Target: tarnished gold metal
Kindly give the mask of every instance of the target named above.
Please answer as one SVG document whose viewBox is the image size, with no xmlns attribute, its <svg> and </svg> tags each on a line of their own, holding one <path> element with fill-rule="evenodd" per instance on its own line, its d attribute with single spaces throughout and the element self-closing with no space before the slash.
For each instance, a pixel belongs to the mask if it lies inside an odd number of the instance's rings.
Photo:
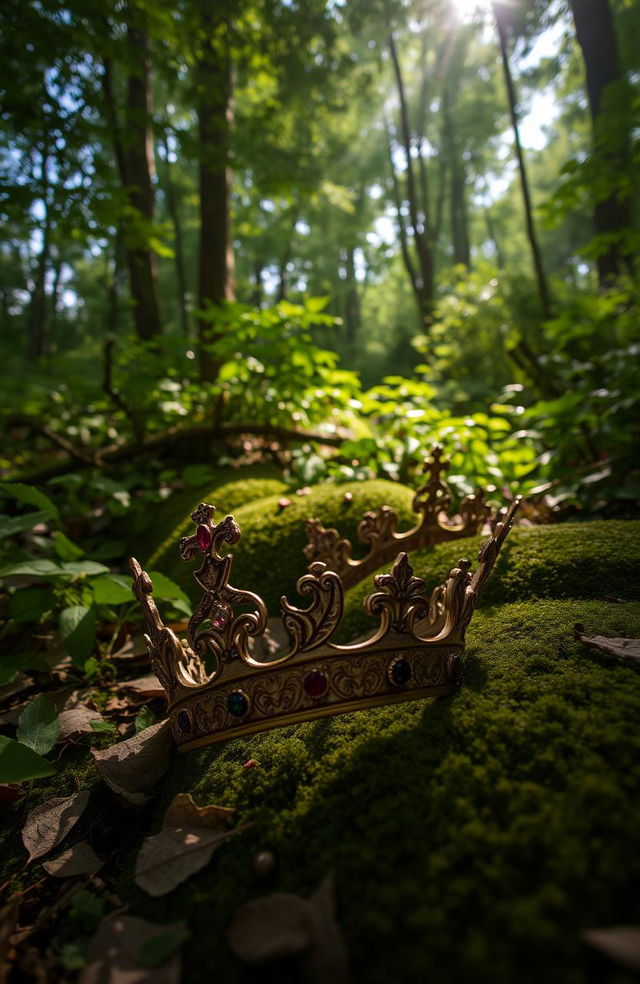
<svg viewBox="0 0 640 984">
<path fill-rule="evenodd" d="M 405 699 L 453 693 L 460 681 L 464 637 L 481 588 L 489 574 L 519 506 L 518 497 L 480 550 L 476 572 L 471 574 L 469 560 L 461 560 L 444 583 L 427 598 L 423 579 L 415 576 L 405 552 L 397 553 L 390 573 L 375 576 L 375 590 L 365 599 L 365 611 L 379 622 L 367 638 L 344 646 L 331 642 L 343 614 L 343 585 L 339 574 L 317 561 L 297 583 L 298 593 L 311 599 L 308 609 L 298 608 L 282 597 L 282 620 L 290 641 L 288 652 L 274 657 L 256 658 L 253 643 L 265 634 L 268 612 L 259 595 L 233 587 L 229 582 L 233 557 L 220 551 L 238 541 L 242 532 L 232 516 L 214 524 L 215 507 L 202 503 L 191 517 L 198 526 L 195 535 L 180 539 L 180 555 L 187 561 L 201 553 L 203 562 L 194 576 L 204 593 L 189 622 L 184 644 L 162 621 L 152 597 L 152 581 L 134 558 L 130 559 L 134 593 L 141 606 L 145 622 L 147 644 L 152 666 L 168 696 L 170 722 L 177 742 L 183 750 L 284 725 Z"/>
<path fill-rule="evenodd" d="M 395 509 L 383 505 L 374 510 L 366 512 L 359 524 L 357 533 L 359 541 L 370 547 L 366 556 L 358 560 L 352 559 L 352 543 L 333 528 L 325 528 L 319 519 L 311 518 L 306 522 L 307 542 L 304 551 L 308 563 L 323 562 L 340 575 L 344 587 L 349 588 L 395 557 L 400 550 L 410 551 L 431 546 L 437 543 L 469 537 L 480 532 L 491 517 L 491 508 L 485 503 L 485 492 L 481 487 L 461 501 L 457 518 L 448 517 L 452 502 L 451 490 L 443 477 L 451 464 L 443 458 L 442 448 L 435 446 L 431 458 L 424 458 L 424 470 L 429 479 L 416 491 L 412 504 L 413 511 L 420 515 L 419 522 L 407 532 L 398 532 L 398 517 Z"/>
</svg>

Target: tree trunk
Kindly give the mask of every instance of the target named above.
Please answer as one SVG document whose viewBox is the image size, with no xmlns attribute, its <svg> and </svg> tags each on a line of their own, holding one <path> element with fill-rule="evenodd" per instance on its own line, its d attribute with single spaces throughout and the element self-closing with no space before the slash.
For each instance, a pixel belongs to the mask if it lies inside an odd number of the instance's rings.
<svg viewBox="0 0 640 984">
<path fill-rule="evenodd" d="M 526 228 L 530 247 L 543 318 L 548 321 L 552 316 L 552 305 L 533 219 L 533 211 L 523 151 L 520 139 L 515 89 L 509 63 L 507 33 L 505 20 L 499 4 L 494 2 L 492 5 L 498 34 L 499 44 L 512 127 L 525 214 Z"/>
<path fill-rule="evenodd" d="M 610 184 L 617 174 L 623 175 L 629 171 L 629 143 L 627 89 L 621 65 L 612 12 L 608 0 L 570 0 L 577 40 L 581 48 L 586 74 L 586 85 L 594 139 L 594 155 L 602 164 L 607 176 L 606 185 Z M 594 207 L 594 231 L 597 236 L 602 236 L 606 244 L 605 250 L 597 259 L 599 286 L 605 287 L 630 268 L 630 257 L 623 254 L 619 235 L 631 225 L 631 205 L 629 195 L 613 192 L 596 201 Z M 607 107 L 604 99 L 607 87 L 619 82 L 620 91 L 615 114 L 616 127 L 611 127 L 612 120 L 606 118 Z"/>
<path fill-rule="evenodd" d="M 450 221 L 454 264 L 461 264 L 470 269 L 470 249 L 466 200 L 465 192 L 466 188 L 464 160 L 457 142 L 454 122 L 451 111 L 451 98 L 446 86 L 442 95 L 443 132 L 445 137 L 447 155 L 449 160 L 449 193 Z"/>
<path fill-rule="evenodd" d="M 184 252 L 182 226 L 181 218 L 172 177 L 172 168 L 170 160 L 170 150 L 167 137 L 166 129 L 163 129 L 162 137 L 165 159 L 165 193 L 168 211 L 173 225 L 174 235 L 174 252 L 178 307 L 182 332 L 185 337 L 189 337 L 190 332 L 189 319 L 187 307 L 187 288 L 184 259 Z"/>
<path fill-rule="evenodd" d="M 344 260 L 345 276 L 344 317 L 346 333 L 346 339 L 351 352 L 355 351 L 360 331 L 360 300 L 355 273 L 355 260 L 354 256 L 355 250 L 353 246 L 348 246 L 345 250 Z"/>
<path fill-rule="evenodd" d="M 262 273 L 264 268 L 264 264 L 260 258 L 256 257 L 254 260 L 253 271 L 253 288 L 251 296 L 251 304 L 257 308 L 261 308 L 263 296 Z"/>
<path fill-rule="evenodd" d="M 204 13 L 201 21 L 203 40 L 197 67 L 197 108 L 200 149 L 199 178 L 200 202 L 200 228 L 198 294 L 199 301 L 198 334 L 200 345 L 200 373 L 203 380 L 214 381 L 224 360 L 207 349 L 222 337 L 221 327 L 215 323 L 215 307 L 234 300 L 234 260 L 231 233 L 230 200 L 231 173 L 229 165 L 229 138 L 233 115 L 232 92 L 232 67 L 228 44 L 228 25 L 216 23 L 211 13 Z"/>
<path fill-rule="evenodd" d="M 43 149 L 41 153 L 41 168 L 42 198 L 44 209 L 44 222 L 41 228 L 42 240 L 40 251 L 38 255 L 34 279 L 34 286 L 32 291 L 28 310 L 27 325 L 28 339 L 27 346 L 28 358 L 32 361 L 38 361 L 44 353 L 46 334 L 47 306 L 46 287 L 46 279 L 49 260 L 50 246 L 51 219 L 49 203 L 48 158 L 47 151 Z"/>
<path fill-rule="evenodd" d="M 149 243 L 154 214 L 153 176 L 155 172 L 151 126 L 151 86 L 148 41 L 145 31 L 130 17 L 127 27 L 127 36 L 132 64 L 127 80 L 126 115 L 126 140 L 124 148 L 126 161 L 126 178 L 130 204 L 137 214 L 127 229 L 129 273 L 134 304 L 133 315 L 137 336 L 142 339 L 150 339 L 160 334 L 162 330 L 157 275 L 157 258 Z"/>
</svg>

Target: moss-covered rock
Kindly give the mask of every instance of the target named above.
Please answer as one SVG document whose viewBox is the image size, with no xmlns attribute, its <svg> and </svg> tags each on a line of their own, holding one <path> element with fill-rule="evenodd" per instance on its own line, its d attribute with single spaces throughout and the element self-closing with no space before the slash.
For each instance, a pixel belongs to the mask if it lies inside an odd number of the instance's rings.
<svg viewBox="0 0 640 984">
<path fill-rule="evenodd" d="M 289 505 L 281 507 L 282 494 L 259 498 L 232 510 L 242 530 L 242 538 L 233 549 L 234 561 L 231 579 L 237 587 L 258 592 L 265 600 L 272 614 L 280 614 L 279 600 L 283 592 L 295 601 L 295 582 L 307 570 L 303 551 L 306 541 L 305 520 L 315 516 L 326 526 L 334 526 L 354 542 L 354 555 L 364 555 L 366 548 L 356 542 L 357 527 L 364 511 L 386 503 L 398 511 L 401 528 L 409 528 L 416 519 L 410 507 L 415 492 L 407 487 L 387 481 L 377 480 L 336 486 L 328 484 L 314 488 L 308 495 L 287 494 Z M 165 552 L 162 567 L 158 558 L 153 565 L 168 575 L 193 595 L 198 595 L 191 576 L 196 564 L 187 565 L 182 562 L 174 545 L 172 552 L 173 560 Z M 225 504 L 217 515 L 222 515 L 229 510 Z M 349 493 L 352 499 L 345 501 L 345 493 Z M 189 532 L 193 531 L 193 524 L 189 522 Z M 215 495 L 211 501 L 218 506 Z"/>
<path fill-rule="evenodd" d="M 181 756 L 163 787 L 154 829 L 175 792 L 190 791 L 199 803 L 216 802 L 237 808 L 239 821 L 255 821 L 255 826 L 224 847 L 209 868 L 165 899 L 151 900 L 135 889 L 126 889 L 133 912 L 158 921 L 170 921 L 179 911 L 190 927 L 184 979 L 194 984 L 214 979 L 230 984 L 254 979 L 228 952 L 223 933 L 238 904 L 273 890 L 309 894 L 330 869 L 335 872 L 339 921 L 345 936 L 354 980 L 376 984 L 419 981 L 578 984 L 587 980 L 579 932 L 590 926 L 639 921 L 637 815 L 640 800 L 640 688 L 635 673 L 573 642 L 571 628 L 578 619 L 589 629 L 612 635 L 640 635 L 640 614 L 636 608 L 600 602 L 544 600 L 478 611 L 469 632 L 464 685 L 455 697 L 383 707 L 244 738 Z M 275 852 L 278 870 L 268 885 L 257 883 L 251 872 L 251 855 L 260 848 Z M 260 765 L 250 770 L 241 767 L 251 757 Z"/>
</svg>

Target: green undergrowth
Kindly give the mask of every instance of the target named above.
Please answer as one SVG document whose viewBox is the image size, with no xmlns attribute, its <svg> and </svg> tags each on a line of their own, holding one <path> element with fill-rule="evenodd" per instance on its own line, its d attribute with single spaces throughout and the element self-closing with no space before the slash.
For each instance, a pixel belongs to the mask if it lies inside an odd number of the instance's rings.
<svg viewBox="0 0 640 984">
<path fill-rule="evenodd" d="M 533 527 L 516 527 L 510 532 L 480 599 L 480 605 L 504 603 L 529 598 L 603 598 L 607 596 L 628 601 L 640 600 L 640 521 L 595 521 Z M 479 548 L 484 538 L 480 536 L 443 544 L 410 554 L 415 573 L 424 578 L 428 593 L 445 579 L 461 557 L 469 557 L 475 567 Z M 347 592 L 346 609 L 340 638 L 347 639 L 367 630 L 371 622 L 361 609 L 364 599 L 371 589 L 373 575 Z M 388 564 L 381 567 L 378 574 L 391 568 Z"/>
<path fill-rule="evenodd" d="M 572 624 L 582 620 L 588 632 L 639 636 L 640 614 L 637 607 L 590 600 L 526 601 L 477 612 L 469 632 L 464 685 L 453 698 L 409 702 L 277 730 L 179 756 L 161 790 L 152 832 L 175 793 L 189 791 L 199 803 L 215 802 L 236 808 L 238 822 L 254 821 L 255 826 L 227 844 L 209 867 L 166 899 L 151 900 L 133 886 L 125 894 L 135 913 L 163 923 L 180 914 L 190 926 L 184 979 L 196 984 L 214 979 L 230 984 L 254 979 L 229 953 L 223 933 L 238 905 L 273 890 L 308 895 L 329 870 L 335 874 L 338 920 L 346 941 L 353 979 L 378 984 L 418 982 L 587 982 L 587 971 L 579 932 L 594 925 L 636 924 L 640 918 L 637 818 L 640 801 L 640 687 L 636 673 L 572 641 Z M 255 850 L 271 849 L 277 857 L 277 871 L 267 883 L 258 883 L 250 867 Z M 259 762 L 253 769 L 242 768 L 249 758 Z"/>
<path fill-rule="evenodd" d="M 239 588 L 256 591 L 263 597 L 272 614 L 279 614 L 282 591 L 295 600 L 295 582 L 305 572 L 307 564 L 303 552 L 306 541 L 305 520 L 311 517 L 319 518 L 326 527 L 333 526 L 354 542 L 354 555 L 363 555 L 367 549 L 356 541 L 357 526 L 366 510 L 385 504 L 397 509 L 401 528 L 406 529 L 416 520 L 411 508 L 414 491 L 405 486 L 381 479 L 338 486 L 327 484 L 315 488 L 307 495 L 287 494 L 289 505 L 281 507 L 282 495 L 271 495 L 246 502 L 238 508 L 225 506 L 219 516 L 231 508 L 242 531 L 241 540 L 233 548 L 234 561 L 231 581 Z M 196 564 L 186 564 L 179 559 L 176 538 L 172 535 L 171 553 L 165 552 L 161 557 L 154 555 L 153 566 L 161 570 L 194 596 L 198 593 L 192 577 Z M 188 523 L 187 532 L 193 531 L 193 523 Z"/>
</svg>

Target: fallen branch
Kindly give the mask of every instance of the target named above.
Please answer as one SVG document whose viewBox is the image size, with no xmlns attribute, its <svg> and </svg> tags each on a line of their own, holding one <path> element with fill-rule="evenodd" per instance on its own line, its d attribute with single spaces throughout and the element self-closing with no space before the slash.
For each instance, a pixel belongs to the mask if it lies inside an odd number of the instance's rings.
<svg viewBox="0 0 640 984">
<path fill-rule="evenodd" d="M 233 436 L 261 437 L 293 443 L 315 442 L 331 447 L 339 447 L 344 440 L 344 436 L 331 436 L 275 425 L 225 422 L 217 424 L 198 425 L 186 428 L 176 428 L 149 436 L 140 442 L 130 442 L 125 444 L 109 445 L 96 450 L 91 456 L 71 448 L 63 448 L 72 460 L 62 460 L 33 472 L 12 477 L 12 479 L 38 484 L 84 467 L 104 467 L 145 455 L 169 451 L 173 446 L 189 441 L 224 441 Z M 60 441 L 56 440 L 56 444 L 61 447 Z"/>
</svg>

